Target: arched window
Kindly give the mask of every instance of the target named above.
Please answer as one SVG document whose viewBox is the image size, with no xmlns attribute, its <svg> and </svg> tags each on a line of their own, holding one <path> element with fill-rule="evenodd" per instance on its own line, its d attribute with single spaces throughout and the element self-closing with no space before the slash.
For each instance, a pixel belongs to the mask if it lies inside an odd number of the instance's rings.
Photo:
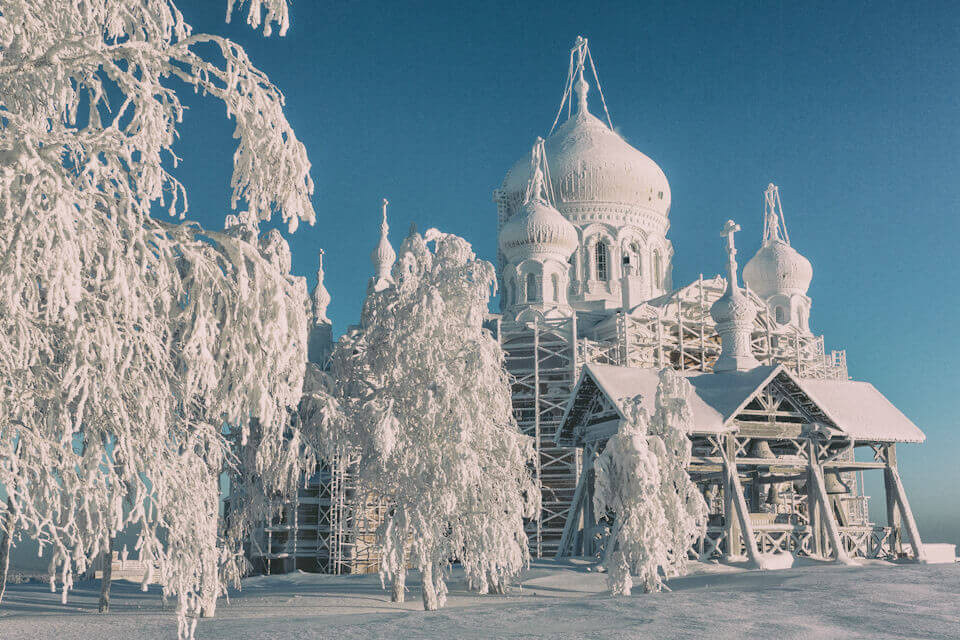
<svg viewBox="0 0 960 640">
<path fill-rule="evenodd" d="M 609 255 L 607 245 L 601 241 L 596 244 L 595 249 L 596 275 L 596 279 L 600 281 L 607 281 L 609 278 Z"/>
<path fill-rule="evenodd" d="M 560 301 L 560 279 L 558 275 L 554 273 L 551 277 L 552 286 L 553 292 L 553 301 L 559 303 Z"/>
<path fill-rule="evenodd" d="M 639 245 L 634 242 L 629 245 L 625 250 L 625 257 L 629 257 L 630 273 L 631 275 L 638 276 L 642 275 L 642 263 L 640 249 Z"/>
<path fill-rule="evenodd" d="M 512 280 L 511 292 L 510 293 L 511 301 L 510 299 L 511 304 L 518 304 L 520 300 L 520 285 L 518 280 L 515 275 Z"/>
<path fill-rule="evenodd" d="M 787 321 L 787 316 L 786 311 L 783 306 L 777 305 L 775 308 L 775 314 L 776 322 L 780 324 L 785 324 Z"/>
<path fill-rule="evenodd" d="M 540 298 L 540 293 L 538 290 L 536 274 L 531 273 L 527 275 L 526 285 L 527 289 L 527 302 L 537 302 Z"/>
<path fill-rule="evenodd" d="M 515 298 L 513 282 L 509 280 L 505 283 L 504 300 L 504 306 L 508 306 L 515 303 Z"/>
<path fill-rule="evenodd" d="M 655 286 L 659 289 L 663 289 L 663 280 L 661 256 L 659 250 L 655 250 L 653 254 L 653 279 Z"/>
</svg>

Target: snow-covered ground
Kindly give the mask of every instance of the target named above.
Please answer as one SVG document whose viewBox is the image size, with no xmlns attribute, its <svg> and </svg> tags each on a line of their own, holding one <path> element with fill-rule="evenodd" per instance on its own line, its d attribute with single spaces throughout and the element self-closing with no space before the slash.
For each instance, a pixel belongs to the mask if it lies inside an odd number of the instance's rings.
<svg viewBox="0 0 960 640">
<path fill-rule="evenodd" d="M 604 593 L 604 575 L 589 571 L 585 564 L 538 561 L 523 575 L 522 586 L 504 597 L 472 595 L 455 573 L 447 608 L 429 614 L 421 610 L 417 574 L 410 575 L 408 603 L 392 604 L 376 576 L 333 576 L 301 573 L 246 579 L 243 590 L 219 606 L 216 618 L 200 620 L 196 635 L 201 639 L 243 640 L 253 638 L 335 638 L 339 640 L 381 638 L 717 638 L 818 639 L 869 638 L 960 639 L 960 564 L 923 566 L 872 563 L 854 568 L 806 561 L 784 571 L 748 571 L 732 566 L 695 563 L 692 575 L 668 582 L 672 592 L 613 598 Z M 97 582 L 79 583 L 65 606 L 46 586 L 36 582 L 10 585 L 0 609 L 0 637 L 4 640 L 55 638 L 176 638 L 175 618 L 170 608 L 163 612 L 157 590 L 141 594 L 138 584 L 116 582 L 109 616 L 96 614 Z"/>
</svg>

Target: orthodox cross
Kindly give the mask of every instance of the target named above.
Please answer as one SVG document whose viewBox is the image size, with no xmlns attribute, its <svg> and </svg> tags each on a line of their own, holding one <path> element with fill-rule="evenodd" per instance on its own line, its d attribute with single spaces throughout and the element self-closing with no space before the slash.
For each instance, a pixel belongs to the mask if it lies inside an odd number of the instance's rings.
<svg viewBox="0 0 960 640">
<path fill-rule="evenodd" d="M 737 288 L 737 264 L 735 258 L 737 252 L 735 245 L 734 234 L 742 228 L 732 220 L 728 220 L 724 226 L 721 236 L 726 238 L 726 244 L 728 256 L 728 267 L 731 289 L 732 290 Z"/>
</svg>

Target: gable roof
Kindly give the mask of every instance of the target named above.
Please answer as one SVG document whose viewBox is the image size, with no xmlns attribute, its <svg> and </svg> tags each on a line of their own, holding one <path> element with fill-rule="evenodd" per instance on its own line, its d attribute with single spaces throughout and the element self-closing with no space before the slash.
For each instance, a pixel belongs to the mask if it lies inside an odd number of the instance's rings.
<svg viewBox="0 0 960 640">
<path fill-rule="evenodd" d="M 841 432 L 855 439 L 891 442 L 922 442 L 925 438 L 923 432 L 869 383 L 859 381 L 799 378 L 781 365 L 757 367 L 749 371 L 716 373 L 688 372 L 682 374 L 691 384 L 690 406 L 693 416 L 693 431 L 697 433 L 718 433 L 737 429 L 733 420 L 757 394 L 779 375 L 786 376 Z M 574 430 L 588 406 L 589 398 L 583 397 L 598 389 L 612 401 L 623 419 L 623 400 L 640 395 L 642 405 L 649 415 L 654 414 L 659 375 L 657 369 L 591 364 L 584 367 L 555 435 L 555 441 L 562 446 L 578 444 Z"/>
<path fill-rule="evenodd" d="M 716 373 L 691 372 L 682 374 L 691 384 L 693 391 L 690 398 L 690 406 L 693 416 L 694 431 L 698 433 L 719 433 L 729 430 L 733 419 L 753 397 L 760 390 L 783 369 L 782 365 L 757 367 L 749 371 Z M 650 416 L 654 414 L 656 393 L 659 382 L 659 371 L 653 368 L 638 368 L 591 364 L 584 367 L 574 393 L 567 406 L 562 420 L 554 439 L 561 445 L 574 444 L 574 428 L 580 417 L 577 400 L 581 392 L 594 385 L 612 401 L 623 419 L 623 401 L 640 394 L 642 406 Z"/>
</svg>

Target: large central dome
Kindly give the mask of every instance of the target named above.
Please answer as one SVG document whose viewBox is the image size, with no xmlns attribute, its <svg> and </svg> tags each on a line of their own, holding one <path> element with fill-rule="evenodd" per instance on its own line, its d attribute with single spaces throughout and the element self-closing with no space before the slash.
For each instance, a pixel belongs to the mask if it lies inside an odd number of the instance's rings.
<svg viewBox="0 0 960 640">
<path fill-rule="evenodd" d="M 670 187 L 665 174 L 653 160 L 630 145 L 586 108 L 586 83 L 581 79 L 574 87 L 580 95 L 578 111 L 545 140 L 546 157 L 558 210 L 569 216 L 577 211 L 576 203 L 601 203 L 617 205 L 638 214 L 652 216 L 665 226 L 671 203 Z M 513 211 L 519 209 L 530 174 L 530 162 L 525 158 L 517 162 L 507 174 L 501 188 L 502 196 Z"/>
</svg>

